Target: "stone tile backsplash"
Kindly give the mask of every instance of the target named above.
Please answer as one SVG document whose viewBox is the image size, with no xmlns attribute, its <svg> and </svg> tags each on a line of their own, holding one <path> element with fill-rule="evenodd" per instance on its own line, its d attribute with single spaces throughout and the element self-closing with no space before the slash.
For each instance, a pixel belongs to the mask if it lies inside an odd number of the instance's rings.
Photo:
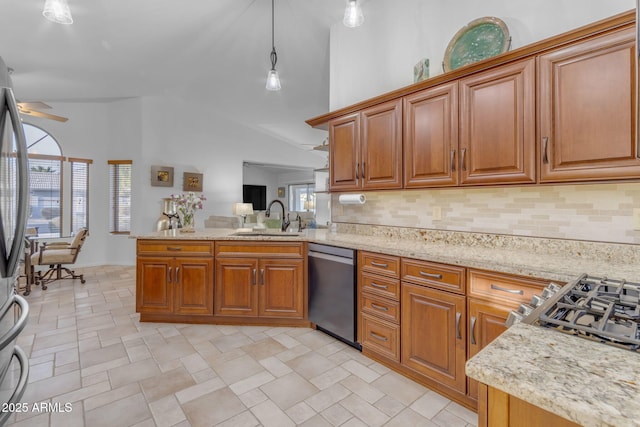
<svg viewBox="0 0 640 427">
<path fill-rule="evenodd" d="M 365 225 L 375 225 L 449 231 L 454 231 L 606 242 L 640 244 L 640 231 L 633 231 L 632 208 L 640 208 L 640 183 L 595 184 L 473 188 L 459 188 L 366 192 L 367 202 L 363 205 L 339 205 L 337 193 L 331 195 L 331 210 L 332 222 Z M 435 207 L 441 210 L 441 220 L 436 220 L 433 215 Z"/>
</svg>

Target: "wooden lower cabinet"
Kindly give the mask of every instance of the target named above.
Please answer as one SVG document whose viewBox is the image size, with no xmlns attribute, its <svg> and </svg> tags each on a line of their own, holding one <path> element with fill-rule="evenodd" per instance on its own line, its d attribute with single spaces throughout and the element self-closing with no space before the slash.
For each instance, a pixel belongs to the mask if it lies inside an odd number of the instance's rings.
<svg viewBox="0 0 640 427">
<path fill-rule="evenodd" d="M 148 313 L 185 314 L 213 314 L 213 260 L 195 258 L 169 259 L 159 258 L 138 258 L 138 274 L 140 286 L 137 295 L 137 311 Z"/>
<path fill-rule="evenodd" d="M 216 258 L 216 270 L 214 316 L 234 316 L 260 318 L 306 319 L 306 265 L 302 256 L 303 244 L 271 245 L 267 243 L 241 245 L 236 242 L 220 244 Z"/>
<path fill-rule="evenodd" d="M 468 301 L 468 307 L 469 329 L 467 346 L 468 350 L 467 358 L 469 359 L 490 343 L 507 329 L 505 322 L 512 308 L 503 304 L 471 298 Z M 472 399 L 477 399 L 478 395 L 478 382 L 472 378 L 468 378 L 468 388 L 467 393 Z"/>
<path fill-rule="evenodd" d="M 465 309 L 466 303 L 464 295 L 458 295 L 413 284 L 402 282 L 401 287 L 401 361 L 404 366 L 462 393 L 466 391 L 465 363 L 466 359 L 466 346 L 465 342 L 466 332 Z"/>
<path fill-rule="evenodd" d="M 484 384 L 480 384 L 479 390 L 478 413 L 478 427 L 579 427 L 579 425 L 569 420 L 559 416 L 502 391 L 488 386 Z"/>
</svg>

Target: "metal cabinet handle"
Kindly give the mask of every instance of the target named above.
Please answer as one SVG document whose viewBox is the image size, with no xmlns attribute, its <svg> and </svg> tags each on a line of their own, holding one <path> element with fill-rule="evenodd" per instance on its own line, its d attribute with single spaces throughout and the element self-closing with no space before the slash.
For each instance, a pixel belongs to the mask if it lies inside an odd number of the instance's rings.
<svg viewBox="0 0 640 427">
<path fill-rule="evenodd" d="M 466 164 L 465 159 L 466 161 L 466 148 L 464 148 L 462 149 L 461 158 L 461 167 L 463 171 L 466 171 Z"/>
<path fill-rule="evenodd" d="M 385 312 L 389 310 L 389 308 L 384 306 L 379 305 L 374 303 L 371 303 L 371 307 L 378 310 L 382 311 L 386 311 Z"/>
<path fill-rule="evenodd" d="M 372 266 L 384 268 L 388 268 L 388 264 L 384 263 L 379 263 L 372 261 L 371 264 Z"/>
<path fill-rule="evenodd" d="M 362 165 L 362 178 L 365 179 L 365 162 L 363 162 Z"/>
<path fill-rule="evenodd" d="M 542 160 L 544 164 L 548 164 L 549 162 L 548 154 L 547 149 L 548 151 L 548 146 L 549 138 L 547 137 L 543 137 L 543 143 L 542 156 L 543 154 Z"/>
<path fill-rule="evenodd" d="M 260 269 L 260 279 L 261 285 L 265 285 L 265 271 L 264 269 Z"/>
<path fill-rule="evenodd" d="M 388 286 L 386 285 L 380 285 L 373 282 L 371 282 L 370 285 L 371 286 L 375 288 L 382 289 L 388 289 Z"/>
<path fill-rule="evenodd" d="M 422 271 L 420 271 L 420 275 L 425 277 L 437 279 L 442 279 L 442 274 L 437 274 L 429 273 Z"/>
<path fill-rule="evenodd" d="M 0 348 L 4 348 L 18 336 L 25 327 L 27 323 L 29 312 L 29 306 L 27 301 L 19 295 L 13 294 L 10 299 L 11 302 L 5 303 L 4 310 L 1 315 L 2 319 L 6 316 L 13 316 L 13 310 L 14 304 L 18 304 L 20 311 L 20 315 L 17 321 L 12 326 L 0 339 Z"/>
<path fill-rule="evenodd" d="M 167 247 L 166 249 L 169 251 L 181 251 L 182 249 L 182 247 Z"/>
<path fill-rule="evenodd" d="M 167 281 L 169 284 L 172 283 L 171 275 L 172 267 L 169 267 L 168 271 L 167 272 Z"/>
<path fill-rule="evenodd" d="M 476 345 L 475 332 L 475 328 L 476 320 L 477 320 L 475 316 L 472 316 L 471 319 L 470 323 L 470 327 L 471 331 L 470 330 L 471 335 L 470 340 L 471 338 L 471 343 L 472 345 Z"/>
<path fill-rule="evenodd" d="M 20 376 L 17 385 L 8 401 L 5 405 L 11 407 L 20 401 L 25 391 L 29 374 L 29 367 L 28 358 L 25 352 L 18 346 L 14 346 L 12 357 L 16 357 L 20 367 Z M 0 425 L 4 424 L 11 414 L 10 410 L 0 414 Z"/>
<path fill-rule="evenodd" d="M 371 336 L 376 339 L 384 342 L 388 341 L 388 338 L 377 334 L 373 332 L 370 332 L 370 336 Z"/>
<path fill-rule="evenodd" d="M 174 277 L 175 280 L 174 280 L 176 284 L 180 282 L 179 279 L 179 272 L 180 268 L 178 267 L 176 267 Z"/>
<path fill-rule="evenodd" d="M 524 294 L 523 290 L 509 289 L 504 288 L 496 285 L 495 284 L 491 284 L 491 289 L 495 290 L 509 293 L 513 294 L 522 295 Z"/>
<path fill-rule="evenodd" d="M 358 163 L 360 162 L 356 163 L 356 166 L 355 171 L 356 175 L 355 177 L 357 181 L 359 178 L 359 170 L 360 164 Z"/>
<path fill-rule="evenodd" d="M 252 285 L 256 285 L 256 269 L 253 269 L 252 272 Z"/>
<path fill-rule="evenodd" d="M 455 162 L 455 154 L 456 150 L 454 149 L 451 150 L 450 161 L 451 169 L 452 171 L 456 171 Z"/>
<path fill-rule="evenodd" d="M 461 317 L 461 313 L 457 312 L 456 315 L 456 338 L 458 339 L 462 339 L 461 334 L 460 323 Z"/>
</svg>

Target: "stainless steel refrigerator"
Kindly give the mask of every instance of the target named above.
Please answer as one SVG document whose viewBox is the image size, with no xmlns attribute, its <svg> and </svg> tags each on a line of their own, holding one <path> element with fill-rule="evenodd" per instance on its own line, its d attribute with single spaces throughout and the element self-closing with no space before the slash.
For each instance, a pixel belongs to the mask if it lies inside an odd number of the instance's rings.
<svg viewBox="0 0 640 427">
<path fill-rule="evenodd" d="M 28 316 L 28 305 L 25 299 L 17 294 L 17 279 L 20 272 L 20 265 L 24 257 L 24 244 L 29 191 L 28 182 L 27 150 L 24 133 L 18 111 L 7 66 L 0 56 L 0 406 L 0 425 L 4 424 L 14 411 L 16 403 L 20 401 L 26 387 L 29 369 L 27 355 L 16 344 L 16 338 L 26 325 Z"/>
</svg>

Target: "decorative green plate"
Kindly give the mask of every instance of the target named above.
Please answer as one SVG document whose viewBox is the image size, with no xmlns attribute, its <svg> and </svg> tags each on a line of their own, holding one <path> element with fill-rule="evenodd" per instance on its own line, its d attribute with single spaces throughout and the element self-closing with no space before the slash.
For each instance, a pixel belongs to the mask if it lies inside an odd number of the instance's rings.
<svg viewBox="0 0 640 427">
<path fill-rule="evenodd" d="M 509 49 L 511 41 L 507 27 L 503 21 L 495 17 L 482 17 L 471 22 L 457 32 L 449 43 L 445 52 L 443 64 L 443 68 L 445 72 L 453 70 L 497 55 L 507 51 Z"/>
</svg>

